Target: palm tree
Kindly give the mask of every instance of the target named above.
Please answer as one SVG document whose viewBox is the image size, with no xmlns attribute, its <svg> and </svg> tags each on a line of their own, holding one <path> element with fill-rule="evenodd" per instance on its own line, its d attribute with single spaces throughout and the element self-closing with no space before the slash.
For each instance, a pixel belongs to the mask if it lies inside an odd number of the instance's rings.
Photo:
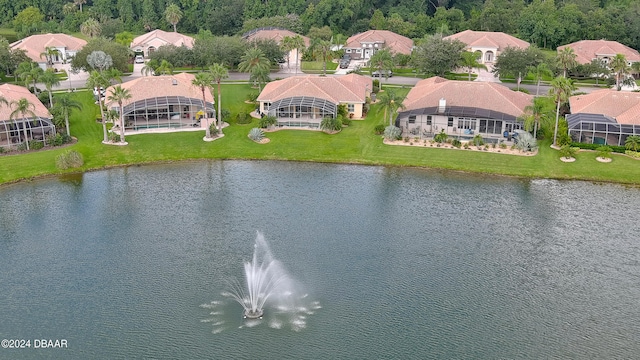
<svg viewBox="0 0 640 360">
<path fill-rule="evenodd" d="M 304 50 L 305 46 L 305 43 L 303 38 L 299 35 L 295 35 L 292 39 L 292 43 L 291 45 L 296 51 L 296 59 L 295 74 L 297 74 L 297 72 L 299 65 L 299 56 L 300 52 Z"/>
<path fill-rule="evenodd" d="M 532 104 L 524 108 L 526 114 L 524 120 L 525 131 L 529 131 L 533 130 L 533 136 L 535 140 L 537 137 L 537 131 L 540 127 L 541 120 L 545 119 L 546 115 L 544 107 L 544 98 L 535 97 Z"/>
<path fill-rule="evenodd" d="M 625 148 L 629 150 L 636 151 L 640 148 L 640 136 L 636 135 L 631 135 L 626 138 L 625 143 Z"/>
<path fill-rule="evenodd" d="M 147 63 L 141 68 L 141 75 L 146 76 L 151 75 L 155 75 L 155 70 L 151 61 Z"/>
<path fill-rule="evenodd" d="M 622 54 L 616 54 L 609 64 L 611 69 L 616 75 L 616 88 L 619 92 L 621 89 L 621 78 L 626 77 L 630 73 L 631 69 L 628 64 L 626 57 Z"/>
<path fill-rule="evenodd" d="M 295 48 L 294 41 L 293 37 L 287 36 L 284 36 L 280 45 L 282 50 L 287 53 L 287 68 L 290 69 L 290 52 Z"/>
<path fill-rule="evenodd" d="M 572 93 L 576 88 L 573 82 L 573 80 L 558 76 L 550 82 L 551 88 L 548 93 L 553 97 L 556 104 L 556 114 L 554 132 L 553 145 L 556 146 L 557 144 L 557 133 L 558 129 L 559 115 L 560 105 L 568 100 Z"/>
<path fill-rule="evenodd" d="M 89 76 L 85 85 L 89 88 L 96 88 L 98 92 L 98 100 L 100 109 L 103 128 L 103 142 L 108 142 L 108 135 L 106 126 L 106 122 L 103 105 L 102 98 L 102 89 L 107 87 L 111 84 L 102 72 L 96 70 L 92 70 Z"/>
<path fill-rule="evenodd" d="M 86 3 L 86 0 L 73 0 L 73 2 L 74 4 L 79 6 L 79 9 L 81 13 L 82 11 L 82 5 Z"/>
<path fill-rule="evenodd" d="M 80 29 L 81 33 L 86 36 L 91 38 L 96 37 L 100 35 L 102 29 L 100 23 L 96 20 L 92 18 L 90 18 L 81 24 Z"/>
<path fill-rule="evenodd" d="M 82 106 L 81 103 L 73 99 L 68 95 L 64 94 L 57 97 L 56 100 L 56 104 L 61 110 L 65 118 L 65 126 L 67 135 L 70 136 L 69 116 L 72 110 L 76 109 L 77 110 L 82 110 Z"/>
<path fill-rule="evenodd" d="M 61 52 L 54 47 L 46 47 L 44 52 L 40 53 L 40 58 L 45 57 L 45 58 L 47 62 L 47 66 L 49 66 L 53 65 L 53 57 L 55 56 L 59 56 Z"/>
<path fill-rule="evenodd" d="M 370 74 L 377 70 L 380 74 L 384 74 L 384 77 L 388 80 L 389 71 L 393 68 L 393 57 L 388 49 L 384 49 L 376 52 L 369 60 Z"/>
<path fill-rule="evenodd" d="M 21 80 L 25 83 L 25 87 L 29 88 L 33 82 L 34 93 L 39 93 L 36 85 L 44 71 L 34 62 L 22 62 L 18 67 L 16 71 Z"/>
<path fill-rule="evenodd" d="M 131 98 L 132 96 L 129 90 L 118 85 L 111 89 L 111 95 L 108 96 L 108 100 L 112 102 L 117 102 L 119 106 L 120 134 L 120 142 L 125 143 L 124 119 L 123 108 L 123 102 Z"/>
<path fill-rule="evenodd" d="M 39 82 L 45 85 L 47 91 L 49 95 L 49 108 L 53 107 L 52 91 L 52 87 L 60 84 L 60 80 L 52 70 L 53 69 L 49 69 L 43 72 L 39 78 Z"/>
<path fill-rule="evenodd" d="M 252 78 L 254 82 L 260 79 L 264 79 L 265 78 L 264 74 L 266 73 L 268 79 L 268 75 L 270 68 L 270 62 L 261 49 L 257 48 L 249 48 L 245 53 L 240 59 L 241 61 L 238 65 L 238 71 L 250 73 Z"/>
<path fill-rule="evenodd" d="M 221 80 L 229 77 L 228 71 L 223 65 L 218 63 L 214 63 L 209 69 L 213 80 L 217 85 L 217 104 L 218 110 L 217 119 L 219 132 L 223 131 L 222 130 L 222 124 L 223 122 L 221 112 Z"/>
<path fill-rule="evenodd" d="M 249 80 L 258 86 L 258 92 L 261 92 L 261 87 L 264 83 L 265 84 L 271 80 L 269 74 L 270 76 L 270 69 L 268 68 L 260 67 L 256 67 L 251 71 Z"/>
<path fill-rule="evenodd" d="M 317 38 L 313 39 L 310 47 L 316 59 L 322 59 L 323 63 L 323 76 L 326 76 L 326 67 L 327 61 L 331 59 L 332 55 L 332 45 L 331 41 L 324 40 Z"/>
<path fill-rule="evenodd" d="M 172 3 L 168 6 L 167 7 L 164 13 L 166 20 L 171 24 L 172 24 L 174 32 L 177 32 L 176 26 L 177 24 L 181 19 L 183 15 L 182 11 L 181 10 L 177 5 Z"/>
<path fill-rule="evenodd" d="M 169 75 L 173 74 L 173 66 L 170 62 L 166 60 L 162 60 L 159 67 L 155 69 L 155 73 L 161 75 Z"/>
<path fill-rule="evenodd" d="M 206 131 L 205 136 L 207 139 L 211 138 L 210 128 L 209 125 L 206 107 L 206 101 L 205 90 L 212 85 L 213 77 L 210 73 L 205 72 L 197 73 L 192 81 L 192 85 L 197 87 L 201 90 L 202 94 L 202 99 L 203 103 L 202 104 L 203 108 L 202 109 L 206 127 Z"/>
<path fill-rule="evenodd" d="M 14 110 L 10 114 L 9 118 L 15 122 L 15 120 L 19 115 L 23 120 L 23 128 L 24 140 L 26 145 L 26 149 L 30 150 L 26 123 L 29 118 L 36 118 L 35 109 L 35 105 L 25 98 L 20 98 L 20 99 L 12 101 L 10 105 Z M 17 122 L 16 127 L 17 129 Z"/>
<path fill-rule="evenodd" d="M 404 109 L 405 107 L 403 103 L 404 97 L 399 96 L 392 90 L 387 90 L 379 97 L 380 105 L 384 110 L 384 117 L 386 118 L 388 112 L 390 121 L 389 125 L 393 125 L 393 115 L 396 110 L 400 109 Z"/>
<path fill-rule="evenodd" d="M 577 66 L 577 62 L 576 60 L 577 56 L 574 51 L 572 47 L 566 47 L 559 51 L 557 56 L 556 61 L 559 67 L 563 69 L 563 73 L 565 78 L 567 77 L 567 71 Z"/>
<path fill-rule="evenodd" d="M 536 96 L 540 95 L 539 94 L 539 89 L 540 83 L 543 77 L 548 76 L 546 77 L 551 77 L 553 76 L 553 72 L 551 71 L 546 63 L 541 63 L 536 66 L 533 66 L 529 68 L 529 73 L 533 75 L 536 80 L 537 85 L 536 86 Z M 534 137 L 535 139 L 535 134 Z"/>
<path fill-rule="evenodd" d="M 462 51 L 459 65 L 464 68 L 468 70 L 468 81 L 471 81 L 471 74 L 473 69 L 483 69 L 487 70 L 486 66 L 478 61 L 481 56 L 481 52 L 476 52 Z"/>
</svg>

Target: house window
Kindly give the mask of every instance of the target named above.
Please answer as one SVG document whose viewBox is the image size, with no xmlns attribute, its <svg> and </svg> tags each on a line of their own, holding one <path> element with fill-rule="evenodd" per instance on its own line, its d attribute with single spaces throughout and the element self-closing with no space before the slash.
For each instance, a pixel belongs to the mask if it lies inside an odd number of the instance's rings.
<svg viewBox="0 0 640 360">
<path fill-rule="evenodd" d="M 373 45 L 375 46 L 373 47 L 376 47 L 377 49 L 378 45 L 377 43 Z"/>
<path fill-rule="evenodd" d="M 432 126 L 432 116 L 428 115 L 430 116 L 427 116 L 427 120 L 426 124 L 430 126 L 431 124 Z"/>
<path fill-rule="evenodd" d="M 453 125 L 453 121 L 454 121 L 453 117 L 448 117 L 447 127 L 448 125 L 448 127 L 452 127 Z"/>
<path fill-rule="evenodd" d="M 355 105 L 353 104 L 347 104 L 347 108 L 348 112 L 349 112 L 353 113 L 355 110 Z"/>
<path fill-rule="evenodd" d="M 362 53 L 362 50 L 360 49 L 356 49 L 356 53 Z"/>
<path fill-rule="evenodd" d="M 410 117 L 409 115 L 408 122 L 410 124 L 415 124 L 416 120 L 416 115 L 411 115 Z"/>
<path fill-rule="evenodd" d="M 349 47 L 347 50 L 346 48 L 346 53 L 351 53 L 352 51 L 351 47 L 350 49 Z"/>
</svg>

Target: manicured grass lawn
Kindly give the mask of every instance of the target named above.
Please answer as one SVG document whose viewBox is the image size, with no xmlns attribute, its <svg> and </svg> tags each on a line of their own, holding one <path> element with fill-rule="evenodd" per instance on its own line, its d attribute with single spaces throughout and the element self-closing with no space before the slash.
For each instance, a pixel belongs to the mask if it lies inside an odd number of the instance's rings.
<svg viewBox="0 0 640 360">
<path fill-rule="evenodd" d="M 323 69 L 323 64 L 325 64 L 321 61 L 304 61 L 302 62 L 301 63 L 301 67 L 302 71 L 322 71 Z M 338 64 L 330 61 L 328 61 L 326 65 L 326 67 L 327 71 L 332 70 L 336 70 L 338 66 Z"/>
<path fill-rule="evenodd" d="M 541 178 L 579 179 L 640 184 L 640 162 L 624 156 L 613 155 L 613 163 L 605 164 L 595 161 L 595 152 L 580 152 L 575 163 L 564 163 L 560 161 L 557 151 L 550 149 L 548 142 L 542 144 L 538 156 L 526 157 L 460 150 L 434 148 L 417 145 L 410 147 L 384 145 L 381 138 L 373 133 L 374 126 L 383 122 L 383 112 L 377 105 L 373 105 L 366 120 L 356 121 L 335 136 L 315 131 L 285 130 L 265 134 L 271 141 L 266 144 L 253 143 L 247 136 L 249 130 L 257 125 L 257 119 L 246 125 L 239 125 L 231 121 L 231 125 L 224 129 L 225 137 L 209 143 L 202 141 L 205 131 L 162 134 L 150 134 L 127 136 L 128 147 L 102 145 L 102 126 L 94 120 L 98 111 L 90 92 L 78 92 L 73 94 L 84 104 L 83 111 L 71 116 L 71 133 L 78 138 L 78 143 L 69 147 L 0 157 L 0 183 L 8 182 L 41 175 L 64 173 L 55 167 L 55 156 L 70 149 L 78 150 L 84 156 L 85 162 L 82 170 L 98 169 L 111 166 L 191 159 L 272 159 L 403 166 L 412 166 Z M 255 105 L 243 103 L 248 93 L 258 89 L 251 89 L 249 85 L 227 85 L 222 86 L 222 106 L 234 113 L 251 111 Z M 396 92 L 406 93 L 408 89 L 396 88 Z"/>
</svg>

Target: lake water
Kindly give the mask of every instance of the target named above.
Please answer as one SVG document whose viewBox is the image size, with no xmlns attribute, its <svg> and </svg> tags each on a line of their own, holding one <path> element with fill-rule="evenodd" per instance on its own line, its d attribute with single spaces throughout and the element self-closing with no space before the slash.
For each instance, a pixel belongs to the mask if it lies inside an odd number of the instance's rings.
<svg viewBox="0 0 640 360">
<path fill-rule="evenodd" d="M 640 256 L 638 214 L 640 189 L 581 182 L 517 179 L 413 169 L 282 162 L 212 161 L 115 169 L 6 186 L 0 189 L 0 339 L 31 339 L 31 349 L 0 349 L 0 358 L 107 359 L 142 358 L 175 359 L 329 359 L 576 358 L 634 358 L 640 354 Z M 230 279 L 242 277 L 244 261 L 250 261 L 257 230 L 263 233 L 275 255 L 298 282 L 308 306 L 300 322 L 266 313 L 262 321 L 243 321 L 241 306 L 221 295 L 228 288 Z M 67 348 L 33 348 L 34 339 L 67 340 Z"/>
</svg>

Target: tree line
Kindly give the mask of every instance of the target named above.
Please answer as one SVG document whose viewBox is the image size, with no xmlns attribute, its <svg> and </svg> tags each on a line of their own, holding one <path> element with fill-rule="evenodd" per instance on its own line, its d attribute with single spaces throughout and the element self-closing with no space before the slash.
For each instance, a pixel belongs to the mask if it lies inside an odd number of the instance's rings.
<svg viewBox="0 0 640 360">
<path fill-rule="evenodd" d="M 234 35 L 262 26 L 280 26 L 305 35 L 310 29 L 327 26 L 335 33 L 347 36 L 370 29 L 387 29 L 411 38 L 419 38 L 438 32 L 446 35 L 468 29 L 486 31 L 499 31 L 515 35 L 540 47 L 553 49 L 557 46 L 583 39 L 605 39 L 618 41 L 636 49 L 640 48 L 640 2 L 633 0 L 495 0 L 276 0 L 210 0 L 204 1 L 182 0 L 0 0 L 0 7 L 5 11 L 0 14 L 0 24 L 6 27 L 14 27 L 21 37 L 38 32 L 77 32 L 85 22 L 91 20 L 100 25 L 102 36 L 112 37 L 121 32 L 141 33 L 158 28 L 192 34 L 207 30 L 215 36 Z"/>
</svg>

